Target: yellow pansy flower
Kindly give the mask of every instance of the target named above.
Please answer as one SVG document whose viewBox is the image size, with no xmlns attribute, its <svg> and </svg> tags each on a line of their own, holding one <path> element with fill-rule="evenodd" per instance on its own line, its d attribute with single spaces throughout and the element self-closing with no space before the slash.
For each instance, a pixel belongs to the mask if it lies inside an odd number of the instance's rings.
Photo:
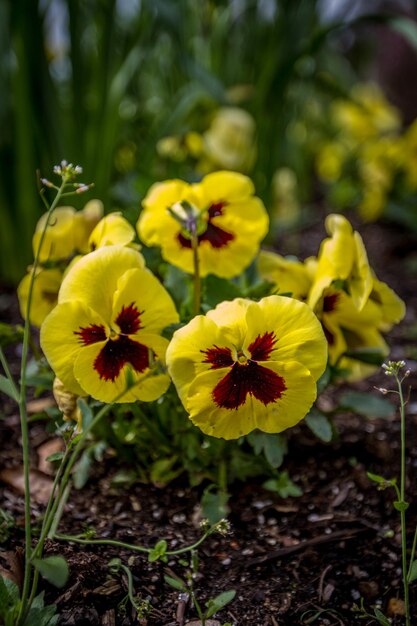
<svg viewBox="0 0 417 626">
<path fill-rule="evenodd" d="M 139 218 L 137 226 L 140 239 L 148 246 L 160 246 L 162 255 L 165 260 L 187 272 L 193 273 L 193 253 L 189 231 L 183 226 L 189 218 L 198 234 L 198 251 L 201 275 L 205 276 L 210 273 L 226 278 L 235 276 L 248 266 L 258 252 L 260 242 L 267 232 L 269 220 L 264 206 L 260 199 L 254 196 L 254 188 L 250 179 L 238 173 L 222 171 L 206 175 L 199 184 L 189 184 L 180 180 L 172 180 L 153 185 L 143 201 L 143 210 Z"/>
<path fill-rule="evenodd" d="M 246 111 L 237 107 L 220 107 L 216 113 L 208 130 L 203 133 L 203 154 L 206 166 L 209 170 L 226 169 L 245 173 L 251 168 L 256 157 L 255 134 L 255 122 L 252 116 Z"/>
<path fill-rule="evenodd" d="M 319 322 L 308 306 L 292 298 L 281 296 L 269 296 L 256 303 L 244 298 L 222 303 L 204 316 L 197 316 L 183 328 L 175 332 L 167 352 L 168 369 L 183 404 L 193 422 L 206 434 L 227 439 L 239 438 L 257 428 L 265 432 L 276 433 L 294 425 L 305 417 L 316 397 L 316 382 L 326 367 L 327 357 L 327 344 Z"/>
<path fill-rule="evenodd" d="M 314 310 L 325 289 L 329 287 L 334 281 L 345 281 L 345 287 L 350 294 L 354 304 L 358 310 L 362 309 L 371 293 L 373 282 L 372 275 L 363 241 L 359 233 L 353 230 L 351 225 L 347 219 L 341 215 L 333 214 L 326 217 L 325 227 L 330 236 L 322 242 L 319 252 L 315 279 L 309 294 L 308 303 Z"/>
<path fill-rule="evenodd" d="M 47 269 L 39 268 L 36 273 L 34 283 L 31 302 L 30 321 L 34 326 L 40 327 L 46 317 L 55 306 L 57 302 L 59 289 L 63 278 L 63 271 L 58 268 L 51 268 Z M 30 283 L 34 269 L 30 269 L 21 281 L 18 287 L 17 292 L 20 310 L 23 319 L 26 319 L 27 306 L 28 300 Z"/>
<path fill-rule="evenodd" d="M 108 246 L 99 249 L 81 258 L 65 276 L 59 293 L 58 304 L 45 320 L 41 328 L 41 346 L 53 370 L 68 391 L 78 395 L 89 395 L 103 402 L 132 402 L 136 400 L 151 401 L 159 397 L 168 387 L 170 378 L 164 373 L 153 372 L 155 361 L 163 362 L 168 341 L 160 335 L 164 327 L 179 320 L 173 301 L 152 273 L 144 268 L 143 256 L 134 249 L 120 246 Z"/>
<path fill-rule="evenodd" d="M 42 263 L 66 260 L 72 256 L 75 252 L 84 253 L 88 251 L 88 239 L 95 226 L 102 216 L 103 206 L 99 200 L 90 200 L 81 211 L 76 211 L 75 207 L 69 206 L 57 207 L 53 212 L 45 235 L 39 260 Z M 38 221 L 32 241 L 34 257 L 36 256 L 48 214 L 44 213 Z"/>
<path fill-rule="evenodd" d="M 90 251 L 94 250 L 101 247 L 111 245 L 129 245 L 135 237 L 135 230 L 127 220 L 118 212 L 114 212 L 105 216 L 99 221 L 90 235 L 88 242 L 88 246 Z"/>
</svg>

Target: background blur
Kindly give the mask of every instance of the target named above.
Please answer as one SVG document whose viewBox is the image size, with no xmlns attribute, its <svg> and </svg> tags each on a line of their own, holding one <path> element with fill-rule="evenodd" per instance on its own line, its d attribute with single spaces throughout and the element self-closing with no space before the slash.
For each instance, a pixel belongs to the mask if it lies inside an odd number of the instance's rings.
<svg viewBox="0 0 417 626">
<path fill-rule="evenodd" d="M 134 221 L 139 213 L 140 200 L 154 181 L 176 176 L 194 180 L 209 170 L 223 167 L 249 173 L 272 215 L 279 215 L 280 224 L 295 224 L 305 218 L 304 209 L 318 203 L 351 208 L 366 200 L 363 186 L 385 192 L 376 210 L 374 196 L 369 198 L 362 217 L 375 219 L 386 206 L 403 218 L 403 222 L 414 227 L 416 211 L 414 181 L 417 177 L 417 131 L 408 132 L 417 114 L 417 29 L 414 21 L 415 3 L 409 0 L 391 2 L 326 0 L 31 0 L 0 0 L 0 207 L 2 223 L 0 230 L 0 262 L 2 283 L 16 284 L 32 259 L 31 240 L 36 223 L 44 209 L 38 193 L 37 171 L 50 178 L 53 165 L 64 159 L 84 167 L 83 182 L 95 182 L 95 191 L 70 203 L 80 207 L 93 196 L 103 200 L 106 212 L 121 209 Z M 370 149 L 359 158 L 357 152 L 369 138 L 369 128 L 379 119 Z M 356 109 L 347 113 L 335 115 L 333 103 L 355 103 Z M 356 92 L 355 84 L 379 84 L 380 92 Z M 404 187 L 401 176 L 406 179 L 407 197 L 397 196 Z M 358 133 L 358 118 L 367 114 Z M 375 138 L 390 142 L 375 147 Z"/>
</svg>

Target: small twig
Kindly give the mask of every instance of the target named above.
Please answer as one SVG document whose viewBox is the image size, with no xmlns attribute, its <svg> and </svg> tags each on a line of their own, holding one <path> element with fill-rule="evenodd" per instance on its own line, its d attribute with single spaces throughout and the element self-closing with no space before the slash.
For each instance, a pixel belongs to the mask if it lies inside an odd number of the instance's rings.
<svg viewBox="0 0 417 626">
<path fill-rule="evenodd" d="M 309 547 L 337 541 L 348 540 L 353 539 L 358 534 L 371 531 L 368 527 L 361 527 L 363 528 L 352 529 L 348 531 L 336 531 L 329 535 L 321 535 L 292 546 L 281 548 L 268 553 L 262 556 L 249 560 L 244 564 L 248 567 L 261 564 L 272 561 L 291 554 L 304 550 Z"/>
<path fill-rule="evenodd" d="M 327 573 L 332 567 L 331 565 L 328 565 L 323 571 L 320 577 L 318 589 L 318 599 L 320 603 L 323 599 L 323 594 L 324 580 Z"/>
</svg>

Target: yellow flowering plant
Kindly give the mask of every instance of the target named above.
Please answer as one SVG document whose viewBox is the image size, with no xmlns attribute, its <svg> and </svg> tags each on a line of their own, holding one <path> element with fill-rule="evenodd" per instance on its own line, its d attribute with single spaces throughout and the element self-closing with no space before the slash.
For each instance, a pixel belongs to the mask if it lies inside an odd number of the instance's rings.
<svg viewBox="0 0 417 626">
<path fill-rule="evenodd" d="M 42 563 L 33 575 L 32 564 L 40 562 L 46 537 L 76 541 L 90 540 L 58 535 L 59 516 L 75 466 L 82 453 L 88 460 L 92 434 L 118 449 L 130 447 L 141 461 L 140 479 L 165 484 L 186 470 L 192 484 L 206 483 L 202 499 L 203 511 L 210 504 L 211 526 L 204 537 L 213 531 L 227 505 L 227 482 L 252 476 L 270 476 L 265 488 L 296 490 L 286 472 L 278 473 L 286 450 L 285 431 L 305 420 L 310 429 L 327 441 L 331 438 L 331 425 L 323 435 L 324 414 L 314 406 L 323 388 L 331 382 L 365 377 L 389 350 L 382 335 L 404 316 L 404 304 L 387 285 L 378 280 L 370 266 L 363 241 L 344 216 L 333 214 L 326 219 L 327 236 L 316 255 L 303 262 L 258 250 L 268 230 L 268 215 L 249 178 L 236 172 L 222 171 L 211 173 L 195 184 L 177 179 L 154 184 L 146 196 L 136 225 L 141 243 L 135 240 L 135 228 L 116 212 L 100 218 L 97 207 L 79 212 L 57 205 L 64 194 L 89 190 L 87 185 L 74 183 L 79 170 L 64 161 L 57 171 L 63 181 L 59 187 L 45 181 L 57 194 L 34 238 L 35 263 L 17 290 L 25 319 L 21 386 L 16 385 L 0 347 L 5 376 L 0 376 L 1 389 L 18 402 L 21 414 L 26 489 L 30 503 L 26 376 L 30 323 L 40 326 L 40 345 L 55 376 L 53 391 L 58 403 L 65 448 L 36 546 L 31 548 L 30 505 L 26 505 L 26 566 L 19 623 L 23 623 L 35 593 Z M 160 542 L 153 549 L 124 546 L 148 552 L 150 560 L 166 559 L 167 549 Z M 159 261 L 152 256 L 152 247 L 161 249 Z"/>
<path fill-rule="evenodd" d="M 364 221 L 371 222 L 385 216 L 394 221 L 402 223 L 416 231 L 415 191 L 417 187 L 416 166 L 416 121 L 405 127 L 399 111 L 388 100 L 380 88 L 374 83 L 355 84 L 345 96 L 330 100 L 318 100 L 306 106 L 304 118 L 299 124 L 303 129 L 295 133 L 295 141 L 310 155 L 312 167 L 320 182 L 320 192 L 324 194 L 330 206 L 342 209 L 355 208 Z"/>
</svg>

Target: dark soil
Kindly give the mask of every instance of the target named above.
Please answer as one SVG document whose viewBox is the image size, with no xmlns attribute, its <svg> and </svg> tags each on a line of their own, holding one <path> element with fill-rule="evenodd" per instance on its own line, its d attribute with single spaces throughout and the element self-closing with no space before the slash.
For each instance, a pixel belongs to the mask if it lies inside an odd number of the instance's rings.
<svg viewBox="0 0 417 626">
<path fill-rule="evenodd" d="M 336 418 L 337 438 L 328 445 L 316 440 L 303 424 L 291 431 L 284 468 L 303 492 L 301 497 L 283 499 L 263 489 L 259 480 L 230 486 L 231 532 L 227 536 L 213 535 L 199 548 L 200 570 L 194 578 L 195 591 L 202 604 L 219 593 L 235 588 L 237 597 L 215 617 L 219 622 L 242 626 L 338 625 L 369 624 L 373 621 L 361 618 L 351 609 L 362 600 L 370 613 L 378 605 L 396 626 L 404 623 L 398 599 L 402 598 L 400 524 L 398 512 L 393 508 L 393 494 L 388 490 L 379 492 L 367 477 L 367 470 L 390 478 L 399 475 L 399 419 L 363 419 L 349 412 Z M 49 541 L 45 552 L 65 555 L 70 567 L 70 578 L 64 589 L 58 590 L 43 582 L 48 603 L 57 605 L 61 625 L 182 626 L 197 616 L 192 604 L 164 581 L 164 575 L 186 577 L 187 568 L 177 557 L 164 564 L 147 562 L 146 556 L 110 546 L 87 546 Z M 163 537 L 171 550 L 193 543 L 201 536 L 199 507 L 200 489 L 192 489 L 179 480 L 162 489 L 140 483 L 122 491 L 111 488 L 111 478 L 119 468 L 109 454 L 95 469 L 94 476 L 81 491 L 73 490 L 61 521 L 60 532 L 74 535 L 92 526 L 97 536 L 153 547 Z M 417 517 L 416 483 L 417 451 L 417 351 L 412 338 L 417 336 L 417 257 L 414 240 L 395 228 L 373 224 L 361 229 L 375 272 L 401 295 L 408 305 L 407 319 L 389 336 L 393 360 L 404 358 L 412 372 L 409 379 L 412 389 L 407 408 L 408 445 L 407 464 L 407 488 L 411 504 L 408 514 L 408 542 L 410 546 Z M 23 540 L 23 497 L 6 480 L 0 483 L 0 507 L 14 515 L 15 529 L 0 551 L 0 565 L 18 579 L 21 572 L 20 550 Z M 20 467 L 19 426 L 17 414 L 6 409 L 6 417 L 0 421 L 0 470 Z M 117 556 L 132 570 L 135 595 L 151 603 L 151 611 L 141 619 L 125 600 L 127 592 L 127 576 L 109 573 L 108 562 Z M 308 237 L 280 242 L 279 252 L 298 252 L 301 257 L 315 252 L 324 232 L 309 231 Z M 39 421 L 31 429 L 33 460 L 36 465 L 36 450 L 48 437 Z M 380 374 L 355 385 L 355 389 L 372 392 L 374 386 L 387 386 L 388 380 Z M 335 389 L 323 400 L 334 406 L 341 390 Z M 34 529 L 43 509 L 42 504 L 33 504 Z"/>
</svg>

